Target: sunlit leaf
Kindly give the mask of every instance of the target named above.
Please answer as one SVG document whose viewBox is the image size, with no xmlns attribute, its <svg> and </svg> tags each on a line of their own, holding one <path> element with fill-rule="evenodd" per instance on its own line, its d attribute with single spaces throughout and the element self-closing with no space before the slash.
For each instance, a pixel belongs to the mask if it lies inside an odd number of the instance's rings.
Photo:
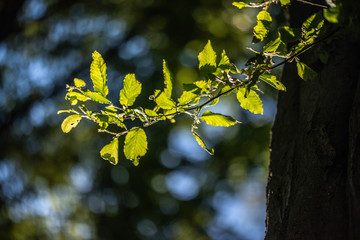
<svg viewBox="0 0 360 240">
<path fill-rule="evenodd" d="M 297 62 L 297 67 L 298 75 L 305 81 L 306 81 L 313 78 L 317 76 L 317 73 L 309 67 L 304 63 L 300 62 Z"/>
<path fill-rule="evenodd" d="M 110 115 L 113 116 L 115 116 L 117 113 L 117 109 L 113 107 L 107 106 L 105 108 L 105 112 Z"/>
<path fill-rule="evenodd" d="M 111 103 L 111 101 L 104 97 L 100 94 L 96 92 L 92 92 L 88 90 L 84 91 L 83 90 L 84 95 L 88 97 L 92 100 L 100 103 Z"/>
<path fill-rule="evenodd" d="M 61 123 L 61 128 L 64 133 L 67 133 L 71 131 L 72 129 L 73 128 L 77 126 L 80 121 L 82 117 L 81 115 L 71 115 L 69 116 L 63 120 L 62 125 Z"/>
<path fill-rule="evenodd" d="M 139 159 L 140 157 L 145 155 L 147 151 L 147 139 L 144 130 L 138 127 L 133 127 L 127 134 L 125 138 L 124 153 L 126 158 L 133 161 L 133 163 L 135 166 L 139 164 Z"/>
<path fill-rule="evenodd" d="M 211 73 L 215 72 L 216 68 L 216 54 L 211 45 L 211 43 L 209 40 L 202 52 L 200 52 L 198 56 L 199 62 L 199 69 L 204 72 L 207 73 Z"/>
<path fill-rule="evenodd" d="M 257 16 L 257 23 L 255 27 L 254 28 L 254 37 L 258 40 L 263 41 L 269 30 L 271 26 L 272 18 L 268 12 L 264 10 L 262 11 L 260 11 Z"/>
<path fill-rule="evenodd" d="M 70 110 L 60 110 L 56 113 L 58 114 L 65 113 L 76 113 L 76 111 L 72 109 L 68 109 Z"/>
<path fill-rule="evenodd" d="M 119 100 L 121 105 L 125 106 L 129 106 L 133 105 L 136 99 L 139 95 L 141 92 L 141 83 L 138 81 L 136 79 L 134 74 L 127 74 L 123 82 L 123 89 L 121 89 L 120 94 L 120 98 Z"/>
<path fill-rule="evenodd" d="M 341 3 L 337 3 L 336 7 L 332 8 L 328 8 L 323 10 L 324 16 L 326 20 L 332 23 L 337 23 L 339 22 L 339 18 L 341 11 Z"/>
<path fill-rule="evenodd" d="M 94 87 L 94 91 L 100 93 L 103 97 L 104 95 L 105 98 L 108 93 L 108 88 L 106 85 L 107 81 L 107 77 L 106 70 L 107 68 L 105 63 L 101 55 L 96 51 L 93 52 L 92 56 L 93 60 L 91 64 L 90 71 L 90 76 L 92 80 Z"/>
<path fill-rule="evenodd" d="M 212 148 L 207 148 L 206 144 L 205 143 L 198 134 L 194 131 L 192 131 L 194 137 L 199 145 L 210 154 L 213 155 L 214 153 L 214 149 Z"/>
<path fill-rule="evenodd" d="M 281 42 L 281 40 L 279 36 L 278 38 L 274 40 L 267 43 L 263 48 L 262 52 L 273 53 L 275 53 L 279 46 L 280 46 Z"/>
<path fill-rule="evenodd" d="M 167 97 L 170 98 L 171 98 L 172 92 L 172 79 L 171 74 L 168 68 L 167 64 L 165 60 L 163 60 L 163 66 L 164 82 L 165 86 L 164 91 Z"/>
<path fill-rule="evenodd" d="M 107 160 L 112 164 L 116 165 L 118 162 L 118 148 L 119 144 L 118 142 L 118 138 L 114 138 L 110 143 L 106 145 L 101 149 L 100 154 L 103 159 Z"/>
<path fill-rule="evenodd" d="M 242 87 L 244 88 L 240 88 L 237 93 L 237 98 L 240 103 L 241 107 L 255 114 L 263 114 L 263 105 L 261 100 L 257 93 L 253 90 L 250 89 L 250 90 L 245 98 L 246 88 Z"/>
<path fill-rule="evenodd" d="M 164 92 L 161 92 L 157 98 L 156 99 L 156 103 L 163 109 L 171 109 L 175 107 L 176 105 L 174 101 L 173 101 L 169 98 L 168 97 Z"/>
<path fill-rule="evenodd" d="M 192 103 L 195 104 L 197 104 L 199 101 L 199 95 L 191 92 L 185 91 L 183 91 L 183 92 L 179 98 L 178 99 L 178 104 L 179 106 Z"/>
<path fill-rule="evenodd" d="M 286 6 L 286 5 L 290 4 L 291 0 L 280 0 L 280 2 L 282 6 Z"/>
<path fill-rule="evenodd" d="M 219 102 L 219 98 L 215 98 L 209 105 L 210 106 L 214 106 Z"/>
<path fill-rule="evenodd" d="M 265 74 L 261 75 L 260 75 L 259 79 L 263 80 L 265 82 L 275 88 L 282 91 L 286 91 L 286 87 L 279 81 L 276 78 L 276 76 Z"/>
<path fill-rule="evenodd" d="M 65 97 L 66 100 L 69 100 L 72 105 L 76 105 L 77 103 L 77 101 L 81 101 L 84 102 L 88 100 L 88 98 L 84 95 L 80 93 L 76 92 L 68 92 Z"/>
<path fill-rule="evenodd" d="M 249 5 L 243 2 L 233 2 L 232 4 L 240 9 L 241 9 L 248 6 Z"/>
<path fill-rule="evenodd" d="M 209 111 L 204 112 L 200 118 L 201 120 L 210 125 L 214 126 L 218 126 L 229 127 L 239 122 L 237 121 L 230 116 L 223 115 L 218 113 L 214 113 L 208 110 Z"/>
<path fill-rule="evenodd" d="M 322 24 L 324 21 L 323 17 L 321 12 L 319 12 L 312 15 L 304 21 L 302 25 L 302 29 L 305 31 L 308 31 L 314 28 L 319 28 Z"/>
<path fill-rule="evenodd" d="M 82 80 L 77 78 L 74 78 L 74 82 L 75 86 L 79 88 L 87 86 L 86 85 L 85 81 Z"/>
<path fill-rule="evenodd" d="M 220 61 L 218 65 L 219 68 L 223 68 L 228 66 L 227 65 L 231 62 L 230 61 L 227 55 L 226 54 L 225 50 L 222 51 L 224 52 L 222 52 Z"/>
</svg>

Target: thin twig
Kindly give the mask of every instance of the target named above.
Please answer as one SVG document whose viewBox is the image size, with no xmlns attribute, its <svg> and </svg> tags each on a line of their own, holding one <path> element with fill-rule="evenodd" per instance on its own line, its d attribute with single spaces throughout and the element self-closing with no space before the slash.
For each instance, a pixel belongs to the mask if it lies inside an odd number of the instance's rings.
<svg viewBox="0 0 360 240">
<path fill-rule="evenodd" d="M 328 8 L 330 7 L 326 5 L 325 5 L 312 2 L 304 0 L 295 0 L 299 2 L 300 2 L 314 6 L 315 6 L 327 9 Z"/>
</svg>

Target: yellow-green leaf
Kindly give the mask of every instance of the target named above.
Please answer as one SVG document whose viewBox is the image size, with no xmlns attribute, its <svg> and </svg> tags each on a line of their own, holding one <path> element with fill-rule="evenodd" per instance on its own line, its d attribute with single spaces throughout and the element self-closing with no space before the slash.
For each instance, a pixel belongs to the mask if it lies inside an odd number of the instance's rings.
<svg viewBox="0 0 360 240">
<path fill-rule="evenodd" d="M 305 81 L 306 81 L 313 78 L 317 76 L 317 73 L 309 67 L 304 63 L 300 62 L 297 62 L 297 67 L 298 75 Z"/>
<path fill-rule="evenodd" d="M 145 133 L 144 130 L 138 127 L 133 127 L 127 134 L 125 138 L 124 153 L 126 158 L 130 160 L 132 160 L 134 165 L 138 165 L 140 157 L 145 155 L 147 151 L 147 138 Z"/>
<path fill-rule="evenodd" d="M 218 126 L 229 127 L 239 122 L 237 121 L 230 116 L 223 115 L 218 113 L 214 113 L 208 110 L 209 111 L 204 112 L 200 118 L 201 120 L 210 125 L 214 126 Z"/>
<path fill-rule="evenodd" d="M 249 93 L 248 94 L 246 98 L 245 96 L 246 88 L 244 87 L 242 88 L 240 88 L 237 93 L 237 98 L 240 103 L 241 107 L 255 114 L 263 114 L 263 105 L 261 100 L 257 93 L 253 90 L 250 89 Z"/>
<path fill-rule="evenodd" d="M 265 74 L 262 75 L 261 74 L 259 78 L 268 84 L 277 89 L 282 91 L 286 91 L 286 87 L 279 81 L 276 78 L 276 76 Z"/>
<path fill-rule="evenodd" d="M 107 77 L 106 70 L 107 68 L 105 63 L 101 55 L 96 50 L 92 55 L 93 60 L 91 64 L 90 71 L 90 76 L 92 80 L 94 87 L 94 91 L 100 93 L 103 97 L 104 95 L 105 98 L 108 93 L 108 88 L 106 85 L 107 81 Z"/>
<path fill-rule="evenodd" d="M 284 6 L 290 4 L 291 1 L 289 0 L 280 0 L 281 6 Z"/>
<path fill-rule="evenodd" d="M 176 106 L 175 102 L 170 99 L 165 93 L 166 92 L 161 92 L 156 99 L 156 103 L 163 109 L 171 109 L 175 107 Z"/>
<path fill-rule="evenodd" d="M 77 103 L 77 101 L 81 101 L 84 102 L 88 100 L 88 98 L 84 95 L 80 93 L 76 92 L 68 92 L 65 97 L 66 100 L 69 100 L 72 105 L 76 105 Z"/>
<path fill-rule="evenodd" d="M 212 48 L 210 40 L 209 40 L 207 44 L 205 46 L 202 52 L 200 52 L 198 56 L 199 64 L 199 69 L 204 72 L 208 73 L 212 73 L 216 71 L 216 53 Z"/>
<path fill-rule="evenodd" d="M 257 16 L 257 23 L 255 27 L 254 28 L 254 37 L 259 40 L 262 41 L 263 41 L 269 30 L 271 26 L 272 18 L 268 12 L 264 10 L 262 11 L 260 11 Z"/>
<path fill-rule="evenodd" d="M 279 36 L 278 38 L 274 40 L 267 43 L 263 48 L 262 52 L 273 53 L 275 53 L 279 46 L 280 46 L 281 42 L 281 40 Z"/>
<path fill-rule="evenodd" d="M 83 90 L 84 95 L 88 97 L 92 100 L 100 103 L 111 103 L 111 101 L 106 98 L 99 93 L 95 92 L 92 92 L 88 90 L 84 91 Z"/>
<path fill-rule="evenodd" d="M 58 114 L 65 113 L 76 113 L 76 111 L 72 109 L 68 109 L 70 110 L 60 110 L 56 113 Z"/>
<path fill-rule="evenodd" d="M 112 164 L 116 165 L 118 162 L 118 148 L 119 144 L 118 142 L 118 138 L 114 138 L 110 143 L 106 145 L 101 149 L 100 154 L 103 159 L 107 160 Z"/>
<path fill-rule="evenodd" d="M 74 78 L 74 82 L 75 86 L 79 88 L 87 86 L 86 85 L 85 81 L 82 80 L 77 78 Z"/>
<path fill-rule="evenodd" d="M 183 92 L 179 98 L 178 99 L 178 104 L 179 106 L 188 104 L 192 103 L 193 104 L 197 104 L 199 101 L 199 95 L 191 92 L 185 91 L 183 91 Z"/>
<path fill-rule="evenodd" d="M 249 5 L 243 2 L 234 2 L 231 4 L 239 8 L 240 9 L 241 9 L 248 6 Z"/>
<path fill-rule="evenodd" d="M 120 92 L 120 104 L 124 106 L 129 106 L 133 105 L 136 99 L 139 95 L 141 92 L 141 83 L 138 81 L 136 79 L 134 74 L 127 74 L 124 80 L 123 87 L 123 88 Z"/>
<path fill-rule="evenodd" d="M 163 60 L 163 66 L 164 82 L 165 86 L 164 91 L 167 97 L 170 98 L 171 98 L 172 92 L 172 79 L 171 74 L 168 68 L 167 64 L 165 60 Z"/>
<path fill-rule="evenodd" d="M 77 126 L 80 121 L 82 117 L 81 115 L 71 115 L 64 119 L 61 125 L 61 128 L 64 133 L 67 133 L 71 131 L 72 129 L 73 128 Z"/>
<path fill-rule="evenodd" d="M 199 145 L 210 154 L 213 155 L 214 153 L 214 149 L 212 148 L 207 148 L 206 144 L 205 143 L 198 134 L 194 131 L 192 131 L 194 137 Z"/>
</svg>

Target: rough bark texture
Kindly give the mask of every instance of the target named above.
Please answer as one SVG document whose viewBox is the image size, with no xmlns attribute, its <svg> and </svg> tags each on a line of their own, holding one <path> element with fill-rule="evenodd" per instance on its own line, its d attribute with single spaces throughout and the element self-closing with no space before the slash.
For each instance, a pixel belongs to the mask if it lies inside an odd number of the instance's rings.
<svg viewBox="0 0 360 240">
<path fill-rule="evenodd" d="M 317 52 L 313 50 L 301 58 L 320 74 L 316 79 L 305 82 L 298 78 L 295 64 L 285 65 L 282 79 L 287 88 L 287 92 L 279 94 L 276 119 L 272 131 L 271 154 L 267 191 L 267 230 L 265 239 L 273 240 L 320 239 L 360 239 L 360 60 L 360 43 L 350 35 L 339 35 L 330 42 L 323 46 L 330 56 L 327 64 L 322 64 L 317 57 Z M 299 20 L 290 10 L 290 16 L 293 20 L 292 24 Z M 295 15 L 301 13 L 297 7 Z"/>
</svg>

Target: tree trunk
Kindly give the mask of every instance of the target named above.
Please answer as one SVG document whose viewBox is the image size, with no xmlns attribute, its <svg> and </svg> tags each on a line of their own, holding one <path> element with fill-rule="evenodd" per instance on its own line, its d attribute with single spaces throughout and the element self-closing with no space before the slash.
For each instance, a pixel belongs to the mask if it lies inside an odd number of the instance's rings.
<svg viewBox="0 0 360 240">
<path fill-rule="evenodd" d="M 318 73 L 318 77 L 307 82 L 302 81 L 297 75 L 295 63 L 285 65 L 282 80 L 287 87 L 287 92 L 279 94 L 276 119 L 272 130 L 271 152 L 267 191 L 267 216 L 266 223 L 267 227 L 265 239 L 273 240 L 320 239 L 328 240 L 335 239 L 360 239 L 360 63 L 359 59 L 360 53 L 359 39 L 348 31 L 343 31 L 349 34 L 337 34 L 330 43 L 323 44 L 322 48 L 329 54 L 328 63 L 322 64 L 318 59 L 318 50 L 313 50 L 300 58 L 310 66 Z M 296 25 L 301 21 L 298 16 L 304 16 L 303 11 L 294 4 L 290 10 L 290 25 Z M 359 6 L 359 1 L 352 1 L 353 5 Z"/>
</svg>

